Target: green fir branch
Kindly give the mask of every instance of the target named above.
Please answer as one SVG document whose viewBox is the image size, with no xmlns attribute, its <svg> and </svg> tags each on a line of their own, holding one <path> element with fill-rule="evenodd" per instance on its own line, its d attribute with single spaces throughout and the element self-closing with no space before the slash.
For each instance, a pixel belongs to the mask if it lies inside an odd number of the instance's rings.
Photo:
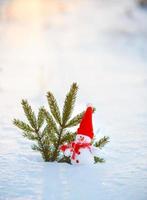
<svg viewBox="0 0 147 200">
<path fill-rule="evenodd" d="M 16 127 L 17 125 L 17 127 L 25 132 L 30 133 L 35 131 L 29 126 L 29 125 L 22 121 L 15 119 L 14 118 L 13 123 Z"/>
<path fill-rule="evenodd" d="M 47 94 L 47 98 L 50 109 L 51 112 L 57 122 L 57 124 L 58 122 L 60 126 L 61 124 L 61 116 L 59 108 L 56 100 L 54 96 L 51 92 L 48 92 Z"/>
<path fill-rule="evenodd" d="M 42 152 L 42 150 L 38 145 L 34 144 L 31 146 L 34 151 L 37 151 Z"/>
<path fill-rule="evenodd" d="M 71 160 L 70 157 L 64 156 L 62 158 L 57 161 L 60 163 L 66 163 L 71 164 Z"/>
<path fill-rule="evenodd" d="M 98 163 L 104 163 L 106 161 L 104 159 L 96 156 L 94 158 L 95 164 Z"/>
<path fill-rule="evenodd" d="M 42 126 L 44 122 L 45 117 L 44 114 L 44 107 L 43 107 L 39 108 L 39 109 L 37 121 L 37 127 L 39 131 Z"/>
<path fill-rule="evenodd" d="M 45 140 L 43 136 L 42 138 L 42 134 L 36 130 L 36 132 L 35 132 L 38 138 L 37 141 L 37 143 L 41 153 L 44 160 L 45 161 L 50 161 L 50 158 L 49 145 L 45 145 L 46 140 Z"/>
<path fill-rule="evenodd" d="M 61 142 L 61 140 L 64 129 L 65 128 L 61 127 L 60 128 L 58 136 L 56 143 L 55 148 L 53 155 L 52 160 L 53 161 L 57 160 L 59 153 L 59 149 Z"/>
<path fill-rule="evenodd" d="M 51 129 L 50 128 L 48 125 L 44 128 L 42 135 L 43 133 L 44 140 L 46 144 L 47 141 L 49 146 L 49 144 L 53 144 L 55 146 L 57 142 L 57 136 L 56 132 L 55 132 Z"/>
<path fill-rule="evenodd" d="M 70 89 L 70 90 L 66 96 L 63 109 L 62 125 L 64 127 L 69 119 L 70 119 L 71 115 L 72 114 L 75 102 L 78 89 L 77 83 L 73 83 Z"/>
<path fill-rule="evenodd" d="M 53 118 L 50 114 L 49 112 L 44 109 L 44 115 L 47 123 L 50 129 L 51 129 L 58 134 L 58 129 L 56 124 Z"/>
<path fill-rule="evenodd" d="M 98 141 L 94 143 L 94 146 L 101 149 L 109 142 L 109 137 L 104 136 L 103 138 L 102 138 Z"/>
<path fill-rule="evenodd" d="M 61 140 L 61 144 L 66 143 L 70 143 L 70 142 L 75 140 L 76 134 L 77 133 L 67 132 L 62 136 Z"/>
<path fill-rule="evenodd" d="M 36 134 L 24 132 L 23 135 L 24 137 L 30 140 L 38 140 L 38 136 L 34 135 Z"/>
<path fill-rule="evenodd" d="M 84 110 L 82 113 L 81 111 L 81 113 L 77 115 L 68 122 L 66 126 L 66 127 L 70 128 L 68 127 L 73 127 L 78 125 L 80 123 L 85 112 Z"/>
<path fill-rule="evenodd" d="M 28 103 L 27 100 L 22 100 L 22 102 L 21 103 L 26 116 L 29 122 L 32 127 L 32 128 L 37 129 L 37 121 L 34 113 L 31 107 Z"/>
</svg>

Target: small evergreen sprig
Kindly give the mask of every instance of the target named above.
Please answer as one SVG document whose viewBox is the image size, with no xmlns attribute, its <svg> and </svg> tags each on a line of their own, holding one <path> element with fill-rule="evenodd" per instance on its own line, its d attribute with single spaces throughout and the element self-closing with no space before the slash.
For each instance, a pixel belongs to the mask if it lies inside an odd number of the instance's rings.
<svg viewBox="0 0 147 200">
<path fill-rule="evenodd" d="M 32 149 L 40 152 L 44 160 L 44 161 L 48 161 L 53 162 L 53 161 L 70 163 L 70 158 L 60 155 L 59 149 L 61 145 L 65 143 L 69 143 L 75 139 L 76 133 L 70 130 L 72 127 L 77 126 L 80 122 L 84 114 L 84 111 L 75 116 L 71 118 L 75 104 L 78 87 L 77 83 L 73 83 L 71 86 L 69 91 L 66 96 L 63 107 L 62 112 L 60 110 L 57 102 L 53 94 L 50 92 L 47 93 L 47 99 L 49 107 L 49 111 L 43 107 L 39 108 L 37 116 L 35 114 L 27 100 L 22 100 L 21 104 L 28 122 L 27 123 L 17 119 L 13 119 L 13 124 L 23 131 L 23 136 L 30 140 L 36 142 L 32 145 Z M 93 142 L 94 146 L 101 149 L 108 141 L 109 137 L 104 137 L 97 142 Z M 95 163 L 102 162 L 105 160 L 95 156 Z"/>
<path fill-rule="evenodd" d="M 109 141 L 109 137 L 104 136 L 104 137 L 100 139 L 97 141 L 94 140 L 93 142 L 93 146 L 95 146 L 97 148 L 102 149 Z M 106 161 L 104 159 L 97 156 L 94 156 L 95 163 L 103 163 Z"/>
</svg>

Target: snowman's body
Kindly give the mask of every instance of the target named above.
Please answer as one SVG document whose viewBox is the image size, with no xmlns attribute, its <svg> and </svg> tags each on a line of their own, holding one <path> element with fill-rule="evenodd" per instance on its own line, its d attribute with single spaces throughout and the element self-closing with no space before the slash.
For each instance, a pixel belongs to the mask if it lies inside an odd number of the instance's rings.
<svg viewBox="0 0 147 200">
<path fill-rule="evenodd" d="M 72 158 L 72 156 L 74 149 L 69 149 L 71 150 L 67 149 L 67 152 L 66 150 L 65 155 L 69 155 L 70 154 L 71 159 L 71 163 L 74 164 L 93 164 L 94 162 L 94 157 L 92 153 L 92 149 L 93 149 L 91 145 L 87 146 L 89 147 L 80 148 L 78 153 L 76 153 L 74 158 Z M 75 145 L 76 143 L 85 144 L 90 144 L 91 140 L 89 137 L 81 134 L 79 134 L 76 136 Z"/>
<path fill-rule="evenodd" d="M 81 148 L 79 152 L 81 154 L 76 154 L 75 159 L 71 159 L 71 163 L 74 164 L 93 164 L 94 162 L 94 158 L 92 154 L 88 148 Z"/>
</svg>

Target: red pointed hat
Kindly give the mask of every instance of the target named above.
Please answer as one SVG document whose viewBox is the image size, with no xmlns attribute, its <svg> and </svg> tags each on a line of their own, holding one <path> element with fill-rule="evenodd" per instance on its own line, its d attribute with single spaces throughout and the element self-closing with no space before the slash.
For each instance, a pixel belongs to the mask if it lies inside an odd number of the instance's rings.
<svg viewBox="0 0 147 200">
<path fill-rule="evenodd" d="M 79 134 L 87 136 L 91 138 L 91 140 L 94 136 L 93 129 L 92 119 L 93 109 L 90 105 L 88 108 L 87 106 L 87 109 L 80 123 L 80 125 L 77 131 L 77 134 Z"/>
</svg>

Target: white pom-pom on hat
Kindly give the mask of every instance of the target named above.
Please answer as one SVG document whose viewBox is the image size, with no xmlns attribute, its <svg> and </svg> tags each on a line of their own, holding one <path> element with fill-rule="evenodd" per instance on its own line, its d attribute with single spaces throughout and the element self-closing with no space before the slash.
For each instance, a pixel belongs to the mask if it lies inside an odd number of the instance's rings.
<svg viewBox="0 0 147 200">
<path fill-rule="evenodd" d="M 86 106 L 88 107 L 92 107 L 93 109 L 93 104 L 91 103 L 87 103 Z"/>
</svg>

